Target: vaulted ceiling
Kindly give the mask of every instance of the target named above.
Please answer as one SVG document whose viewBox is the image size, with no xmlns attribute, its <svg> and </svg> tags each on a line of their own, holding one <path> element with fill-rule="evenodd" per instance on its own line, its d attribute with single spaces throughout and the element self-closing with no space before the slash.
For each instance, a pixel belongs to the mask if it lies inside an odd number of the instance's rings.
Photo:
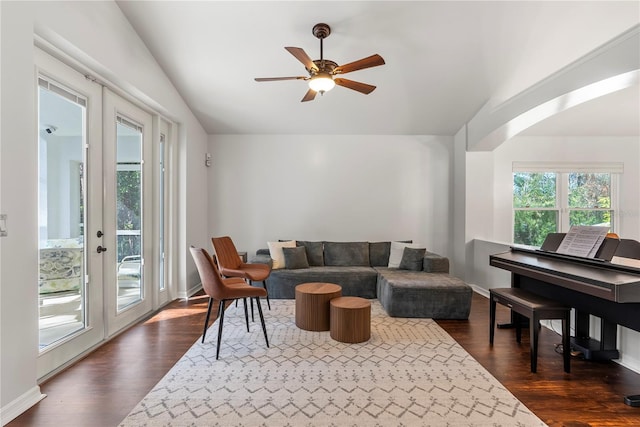
<svg viewBox="0 0 640 427">
<path fill-rule="evenodd" d="M 209 134 L 343 134 L 454 135 L 487 101 L 503 102 L 594 50 L 640 22 L 640 3 L 633 1 L 536 1 L 530 2 L 436 1 L 119 1 L 118 5 Z M 637 85 L 568 110 L 525 131 L 530 135 L 640 135 L 640 92 Z M 283 48 L 288 45 L 303 48 L 312 59 L 320 59 L 320 45 L 311 28 L 320 21 L 331 25 L 331 35 L 324 40 L 324 58 L 343 64 L 378 53 L 387 61 L 385 65 L 349 73 L 346 78 L 378 86 L 369 96 L 339 86 L 310 102 L 300 102 L 308 87 L 305 81 L 255 82 L 254 77 L 307 76 L 304 66 Z"/>
</svg>

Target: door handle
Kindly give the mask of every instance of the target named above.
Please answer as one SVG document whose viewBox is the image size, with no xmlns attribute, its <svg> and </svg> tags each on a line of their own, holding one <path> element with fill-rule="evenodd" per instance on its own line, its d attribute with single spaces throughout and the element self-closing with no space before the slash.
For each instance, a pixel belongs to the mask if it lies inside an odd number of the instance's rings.
<svg viewBox="0 0 640 427">
<path fill-rule="evenodd" d="M 97 252 L 99 253 L 106 252 L 107 250 L 107 248 L 100 245 L 100 246 L 97 247 Z"/>
</svg>

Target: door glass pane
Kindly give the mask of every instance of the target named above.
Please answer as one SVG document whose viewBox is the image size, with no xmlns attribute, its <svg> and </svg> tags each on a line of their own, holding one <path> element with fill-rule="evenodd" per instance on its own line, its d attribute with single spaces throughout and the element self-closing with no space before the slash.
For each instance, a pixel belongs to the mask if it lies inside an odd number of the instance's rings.
<svg viewBox="0 0 640 427">
<path fill-rule="evenodd" d="M 117 124 L 117 137 L 116 158 L 117 162 L 116 179 L 116 225 L 117 231 L 116 266 L 118 298 L 118 311 L 123 309 L 142 300 L 142 243 L 142 173 L 141 169 L 142 159 L 142 129 L 120 118 Z"/>
<path fill-rule="evenodd" d="M 86 108 L 70 100 L 73 96 L 64 97 L 64 89 L 53 86 L 41 79 L 38 102 L 39 121 L 38 208 L 39 248 L 39 345 L 42 350 L 84 329 L 86 325 L 85 276 L 86 269 L 84 243 L 86 194 L 84 149 L 86 140 L 85 120 Z"/>
</svg>

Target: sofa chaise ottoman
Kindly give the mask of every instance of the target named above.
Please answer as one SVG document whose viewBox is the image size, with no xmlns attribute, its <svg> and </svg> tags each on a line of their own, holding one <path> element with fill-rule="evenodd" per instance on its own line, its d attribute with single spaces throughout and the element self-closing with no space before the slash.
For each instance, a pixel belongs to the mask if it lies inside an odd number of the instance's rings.
<svg viewBox="0 0 640 427">
<path fill-rule="evenodd" d="M 467 319 L 470 313 L 471 301 L 473 291 L 470 286 L 460 279 L 445 273 L 433 273 L 386 269 L 378 269 L 377 292 L 377 297 L 387 313 L 392 317 L 421 317 L 437 319 Z"/>
</svg>

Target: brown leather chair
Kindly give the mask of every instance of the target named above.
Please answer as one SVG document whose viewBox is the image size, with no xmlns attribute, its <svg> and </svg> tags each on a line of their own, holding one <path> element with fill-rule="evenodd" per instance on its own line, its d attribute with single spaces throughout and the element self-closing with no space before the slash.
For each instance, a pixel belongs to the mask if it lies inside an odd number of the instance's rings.
<svg viewBox="0 0 640 427">
<path fill-rule="evenodd" d="M 218 265 L 223 276 L 228 277 L 238 277 L 249 281 L 250 285 L 254 281 L 262 281 L 264 289 L 267 290 L 266 280 L 270 274 L 271 269 L 267 264 L 251 263 L 244 263 L 239 256 L 236 248 L 232 240 L 228 235 L 223 237 L 212 237 L 212 242 Z M 270 303 L 268 293 L 266 295 L 268 307 L 270 310 Z"/>
<path fill-rule="evenodd" d="M 212 305 L 214 299 L 219 301 L 219 323 L 216 353 L 216 358 L 218 360 L 224 319 L 225 304 L 228 301 L 243 299 L 244 303 L 245 318 L 248 331 L 249 327 L 246 298 L 251 298 L 255 299 L 259 313 L 267 347 L 269 347 L 268 337 L 262 310 L 259 298 L 267 295 L 266 290 L 258 287 L 253 287 L 240 278 L 222 278 L 219 271 L 208 252 L 204 249 L 191 246 L 190 251 L 195 263 L 201 279 L 204 291 L 209 296 L 209 300 L 202 341 L 204 342 L 211 311 Z"/>
</svg>

